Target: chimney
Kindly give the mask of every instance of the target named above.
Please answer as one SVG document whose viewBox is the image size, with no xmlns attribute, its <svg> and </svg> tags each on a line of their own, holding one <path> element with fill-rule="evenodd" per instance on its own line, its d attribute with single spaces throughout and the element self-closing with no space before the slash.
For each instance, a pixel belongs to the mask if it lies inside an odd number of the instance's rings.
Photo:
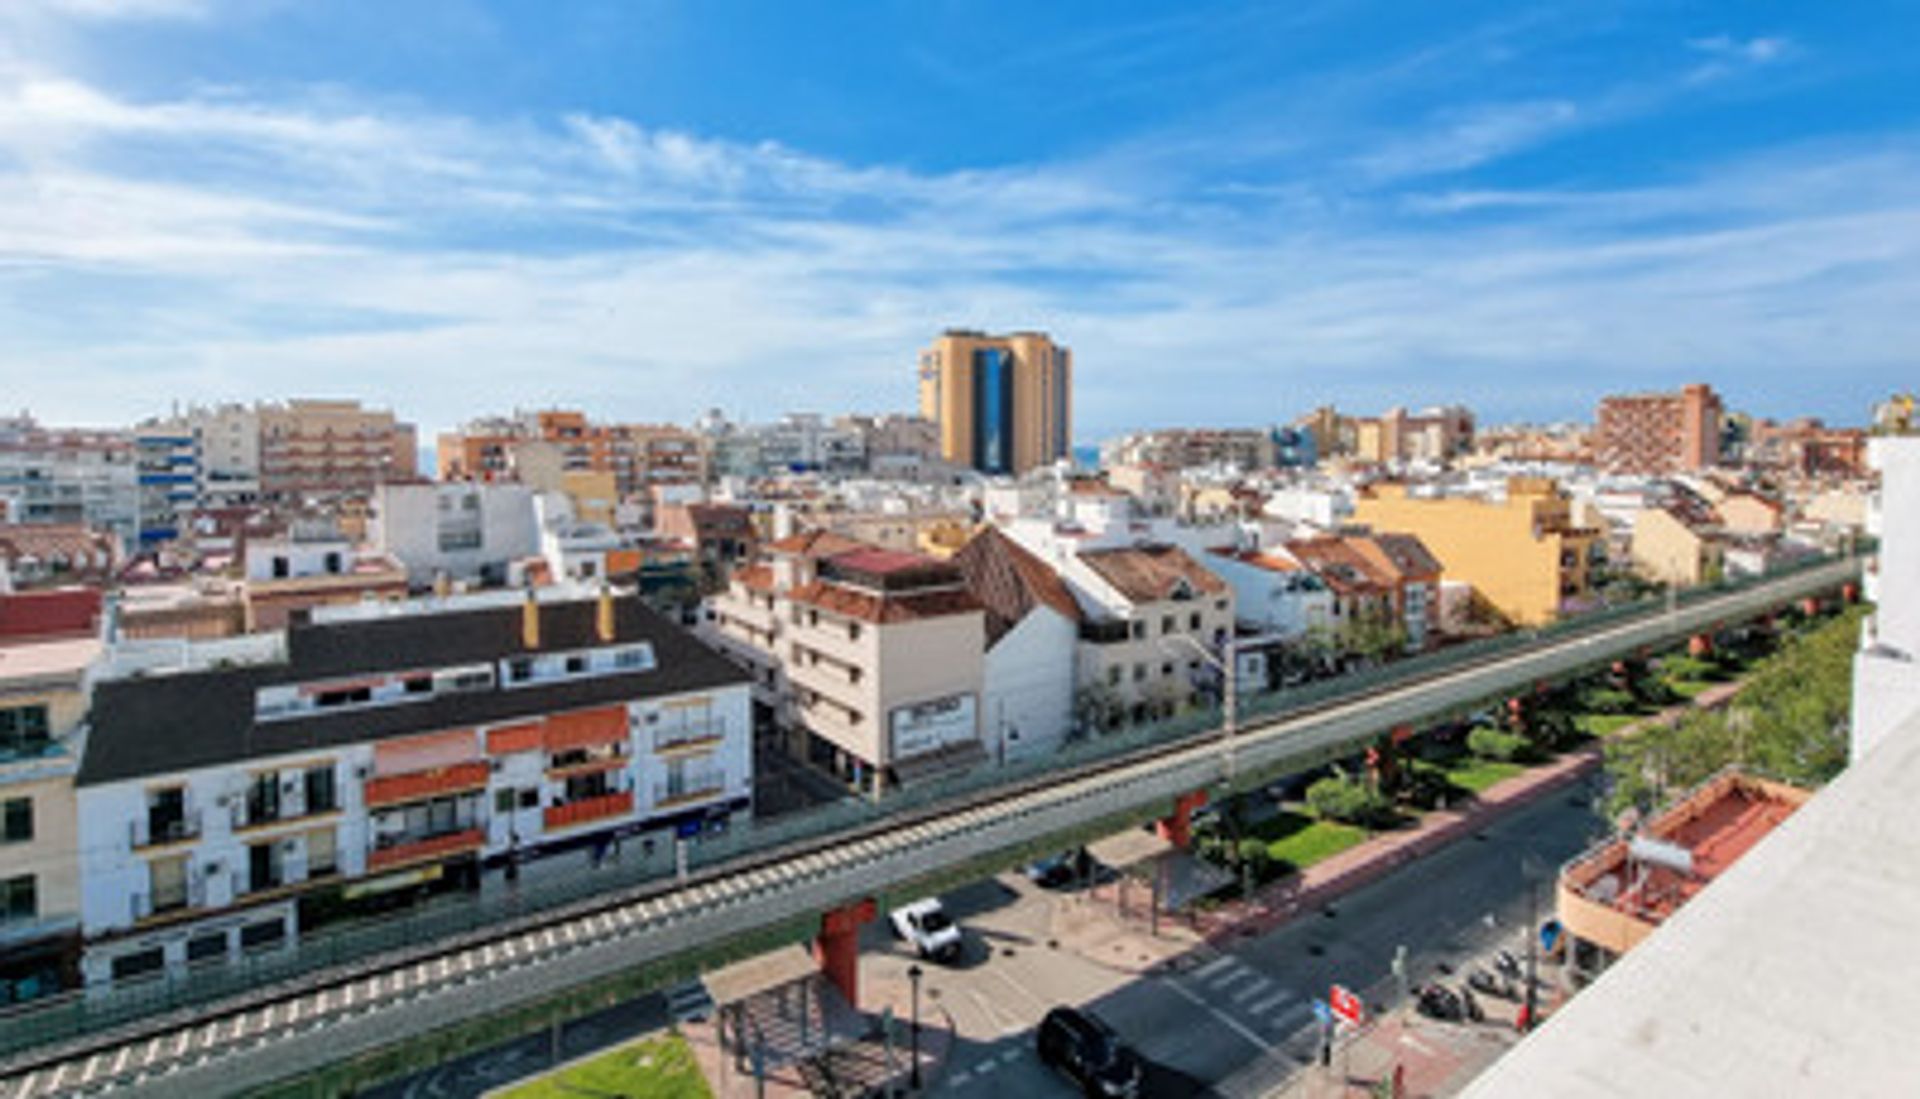
<svg viewBox="0 0 1920 1099">
<path fill-rule="evenodd" d="M 530 650 L 538 650 L 541 644 L 540 611 L 534 591 L 528 588 L 523 606 L 522 636 L 523 646 Z"/>
<path fill-rule="evenodd" d="M 616 630 L 614 597 L 610 586 L 602 584 L 598 596 L 596 618 L 596 627 L 599 640 L 603 643 L 611 643 L 615 640 Z"/>
</svg>

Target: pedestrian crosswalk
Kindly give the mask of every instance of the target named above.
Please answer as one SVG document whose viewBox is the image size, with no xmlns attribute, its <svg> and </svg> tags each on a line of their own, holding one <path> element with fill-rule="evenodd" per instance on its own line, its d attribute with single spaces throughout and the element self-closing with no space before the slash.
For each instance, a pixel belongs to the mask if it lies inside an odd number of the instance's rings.
<svg viewBox="0 0 1920 1099">
<path fill-rule="evenodd" d="M 1210 1008 L 1269 1037 L 1284 1037 L 1306 1024 L 1312 1017 L 1310 998 L 1304 991 L 1262 973 L 1233 954 L 1223 953 L 1198 965 L 1177 979 Z"/>
</svg>

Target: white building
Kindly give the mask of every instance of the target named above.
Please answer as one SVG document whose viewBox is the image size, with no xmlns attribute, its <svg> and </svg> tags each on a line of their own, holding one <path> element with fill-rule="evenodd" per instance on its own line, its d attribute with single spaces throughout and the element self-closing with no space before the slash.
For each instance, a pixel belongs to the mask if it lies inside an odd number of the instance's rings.
<svg viewBox="0 0 1920 1099">
<path fill-rule="evenodd" d="M 179 971 L 187 965 L 285 947 L 298 937 L 303 898 L 343 913 L 395 889 L 477 886 L 483 870 L 578 842 L 708 827 L 751 808 L 751 713 L 745 680 L 734 668 L 632 598 L 562 589 L 449 599 L 315 609 L 313 625 L 297 625 L 235 659 L 185 651 L 182 664 L 127 660 L 144 674 L 99 682 L 77 780 L 84 976 L 93 985 Z"/>
<path fill-rule="evenodd" d="M 511 562 L 540 554 L 541 548 L 533 489 L 517 483 L 383 484 L 376 489 L 368 536 L 378 549 L 402 561 L 414 586 L 426 585 L 442 574 L 457 579 L 504 580 Z"/>
<path fill-rule="evenodd" d="M 1881 486 L 1870 506 L 1867 532 L 1880 540 L 1879 551 L 1868 567 L 1864 596 L 1875 605 L 1874 614 L 1864 622 L 1861 649 L 1855 658 L 1851 758 L 1858 761 L 1920 708 L 1920 577 L 1920 437 L 1878 437 L 1869 442 L 1869 461 L 1881 474 Z"/>
<path fill-rule="evenodd" d="M 140 498 L 136 450 L 133 438 L 126 432 L 47 428 L 25 415 L 0 420 L 0 517 L 8 522 L 32 524 L 80 524 L 109 531 L 125 545 L 133 543 L 139 528 Z"/>
<path fill-rule="evenodd" d="M 1073 730 L 1076 655 L 1082 612 L 1069 587 L 1048 565 L 990 526 L 973 537 L 952 558 L 970 590 L 986 609 L 986 643 L 983 697 L 983 735 L 996 759 L 1002 762 L 1056 751 Z"/>
<path fill-rule="evenodd" d="M 1263 552 L 1216 550 L 1200 560 L 1232 588 L 1237 622 L 1244 629 L 1288 639 L 1296 638 L 1316 628 L 1328 628 L 1332 623 L 1334 597 L 1325 582 L 1281 546 Z"/>
</svg>

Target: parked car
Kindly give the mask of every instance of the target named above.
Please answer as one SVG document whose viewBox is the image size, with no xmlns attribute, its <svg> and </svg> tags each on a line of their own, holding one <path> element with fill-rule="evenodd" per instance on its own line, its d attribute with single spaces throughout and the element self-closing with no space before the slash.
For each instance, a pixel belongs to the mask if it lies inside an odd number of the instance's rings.
<svg viewBox="0 0 1920 1099">
<path fill-rule="evenodd" d="M 963 936 L 960 928 L 945 912 L 938 899 L 928 898 L 893 909 L 890 917 L 895 934 L 913 946 L 922 958 L 947 964 L 959 959 L 963 945 Z"/>
<path fill-rule="evenodd" d="M 1143 1068 L 1138 1056 L 1122 1042 L 1114 1031 L 1094 1015 L 1069 1007 L 1058 1007 L 1047 1013 L 1036 1033 L 1037 1052 L 1042 1062 L 1074 1081 L 1086 1095 L 1111 1099 L 1131 1099 L 1139 1094 Z"/>
</svg>

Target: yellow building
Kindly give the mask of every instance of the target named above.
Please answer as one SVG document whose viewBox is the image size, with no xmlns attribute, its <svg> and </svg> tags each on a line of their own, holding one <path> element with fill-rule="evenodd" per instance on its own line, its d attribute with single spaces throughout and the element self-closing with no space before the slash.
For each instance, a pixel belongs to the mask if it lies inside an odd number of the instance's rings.
<svg viewBox="0 0 1920 1099">
<path fill-rule="evenodd" d="M 1723 568 L 1722 544 L 1714 529 L 1690 523 L 1666 507 L 1647 507 L 1635 513 L 1631 539 L 1631 558 L 1637 571 L 1650 580 L 1679 587 L 1695 586 L 1718 578 Z"/>
<path fill-rule="evenodd" d="M 96 639 L 84 638 L 0 645 L 0 921 L 6 929 L 0 952 L 0 997 L 7 1001 L 37 998 L 74 982 L 79 948 L 79 903 L 77 813 L 73 782 L 76 762 L 69 739 L 86 714 L 85 676 L 101 649 Z"/>
<path fill-rule="evenodd" d="M 1070 352 L 1043 333 L 1023 332 L 998 337 L 974 330 L 949 329 L 921 354 L 919 365 L 920 414 L 937 425 L 941 456 L 948 462 L 990 473 L 1020 474 L 1069 456 L 1071 441 L 1071 402 L 1072 368 Z"/>
<path fill-rule="evenodd" d="M 1589 594 L 1589 564 L 1600 532 L 1575 523 L 1569 501 L 1550 478 L 1511 478 L 1504 499 L 1456 496 L 1413 496 L 1400 484 L 1378 485 L 1355 500 L 1353 521 L 1381 532 L 1412 534 L 1426 546 L 1443 566 L 1443 580 L 1470 584 L 1476 597 L 1516 624 L 1531 625 L 1553 621 L 1568 603 Z"/>
</svg>

